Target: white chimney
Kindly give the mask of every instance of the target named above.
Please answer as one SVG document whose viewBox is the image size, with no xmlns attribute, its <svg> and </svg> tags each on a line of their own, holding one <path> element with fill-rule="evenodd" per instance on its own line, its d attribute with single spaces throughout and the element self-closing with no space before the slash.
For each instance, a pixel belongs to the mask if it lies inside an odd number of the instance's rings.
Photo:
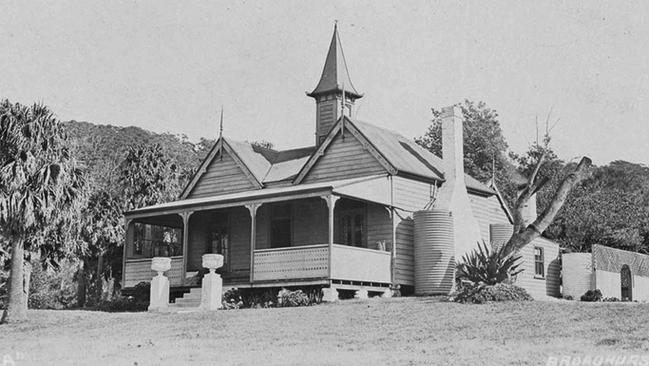
<svg viewBox="0 0 649 366">
<path fill-rule="evenodd" d="M 456 106 L 442 107 L 441 120 L 442 118 L 442 154 L 444 170 L 444 176 L 447 184 L 455 185 L 457 183 L 464 185 L 464 171 L 463 160 L 464 156 L 463 145 L 463 115 L 461 109 Z"/>
<path fill-rule="evenodd" d="M 473 250 L 483 239 L 489 241 L 488 233 L 482 234 L 478 223 L 473 213 L 471 200 L 467 191 L 464 174 L 463 129 L 463 114 L 460 108 L 456 106 L 442 108 L 442 155 L 444 174 L 445 179 L 439 191 L 436 204 L 436 208 L 447 210 L 452 214 L 454 223 L 454 243 L 456 254 L 456 260 L 460 260 L 463 255 Z"/>
<path fill-rule="evenodd" d="M 533 194 L 525 205 L 523 209 L 523 218 L 527 226 L 528 225 L 532 223 L 536 220 L 537 216 L 537 195 Z"/>
</svg>

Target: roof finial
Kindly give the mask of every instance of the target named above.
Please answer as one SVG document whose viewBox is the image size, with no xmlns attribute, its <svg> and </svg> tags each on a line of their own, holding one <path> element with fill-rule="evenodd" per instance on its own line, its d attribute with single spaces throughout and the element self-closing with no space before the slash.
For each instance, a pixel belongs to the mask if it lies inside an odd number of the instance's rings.
<svg viewBox="0 0 649 366">
<path fill-rule="evenodd" d="M 223 105 L 221 105 L 220 122 L 219 134 L 220 152 L 219 154 L 221 162 L 223 159 Z"/>
</svg>

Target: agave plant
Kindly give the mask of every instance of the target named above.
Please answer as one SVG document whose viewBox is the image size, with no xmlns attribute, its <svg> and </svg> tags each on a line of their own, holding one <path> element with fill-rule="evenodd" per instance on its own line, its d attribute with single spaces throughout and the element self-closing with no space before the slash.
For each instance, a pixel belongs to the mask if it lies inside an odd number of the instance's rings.
<svg viewBox="0 0 649 366">
<path fill-rule="evenodd" d="M 482 244 L 478 243 L 478 248 L 469 253 L 465 254 L 462 259 L 462 263 L 458 264 L 456 278 L 461 281 L 469 281 L 478 284 L 492 285 L 504 282 L 514 276 L 523 271 L 523 269 L 519 269 L 521 256 L 507 250 L 506 246 L 499 246 L 493 249 L 483 241 Z"/>
</svg>

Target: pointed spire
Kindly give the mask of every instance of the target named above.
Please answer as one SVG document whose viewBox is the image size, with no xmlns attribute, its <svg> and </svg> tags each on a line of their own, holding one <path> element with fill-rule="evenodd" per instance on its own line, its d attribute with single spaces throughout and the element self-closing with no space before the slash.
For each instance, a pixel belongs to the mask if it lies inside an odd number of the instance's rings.
<svg viewBox="0 0 649 366">
<path fill-rule="evenodd" d="M 339 92 L 342 93 L 342 85 L 344 84 L 346 89 L 345 92 L 349 98 L 357 99 L 363 96 L 357 92 L 352 83 L 350 78 L 337 28 L 337 21 L 334 26 L 334 31 L 321 77 L 320 81 L 316 87 L 308 96 L 315 97 L 322 94 Z"/>
<path fill-rule="evenodd" d="M 221 105 L 220 122 L 219 134 L 219 138 L 218 140 L 220 144 L 220 149 L 219 154 L 220 160 L 223 160 L 223 105 Z"/>
</svg>

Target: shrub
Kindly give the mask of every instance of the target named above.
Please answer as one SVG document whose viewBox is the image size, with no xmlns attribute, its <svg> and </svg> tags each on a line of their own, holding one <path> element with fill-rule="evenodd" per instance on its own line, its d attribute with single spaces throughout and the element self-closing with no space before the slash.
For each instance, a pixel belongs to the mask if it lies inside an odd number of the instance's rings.
<svg viewBox="0 0 649 366">
<path fill-rule="evenodd" d="M 277 297 L 276 292 L 272 289 L 258 290 L 253 289 L 245 292 L 242 297 L 245 308 L 268 308 L 276 306 Z"/>
<path fill-rule="evenodd" d="M 563 299 L 570 300 L 574 300 L 573 296 L 569 295 L 565 295 L 564 297 L 563 295 Z"/>
<path fill-rule="evenodd" d="M 603 297 L 601 292 L 598 288 L 594 290 L 588 290 L 585 294 L 581 296 L 580 300 L 586 302 L 594 302 L 601 301 Z"/>
<path fill-rule="evenodd" d="M 238 309 L 242 308 L 244 304 L 242 296 L 237 288 L 230 288 L 223 294 L 223 298 L 222 302 L 224 310 Z"/>
<path fill-rule="evenodd" d="M 456 290 L 451 296 L 449 300 L 461 303 L 469 303 L 480 304 L 488 302 L 513 301 L 528 301 L 533 300 L 526 290 L 518 286 L 512 285 L 513 284 L 500 283 L 493 285 L 466 283 L 459 283 Z"/>
<path fill-rule="evenodd" d="M 97 310 L 109 312 L 134 312 L 143 311 L 147 310 L 148 306 L 144 307 L 136 302 L 135 298 L 131 296 L 117 296 L 112 299 L 100 301 L 96 308 Z"/>
<path fill-rule="evenodd" d="M 508 249 L 503 245 L 495 249 L 490 248 L 484 241 L 481 246 L 478 242 L 478 248 L 469 253 L 465 254 L 462 259 L 462 263 L 458 264 L 456 278 L 459 280 L 469 281 L 476 284 L 483 283 L 487 285 L 494 285 L 505 281 L 523 271 L 518 268 L 521 263 L 517 263 L 521 257 L 508 252 Z"/>
<path fill-rule="evenodd" d="M 147 310 L 150 302 L 150 286 L 151 286 L 149 282 L 141 282 L 134 286 L 133 296 L 132 296 L 135 303 L 136 309 Z"/>
<path fill-rule="evenodd" d="M 139 282 L 134 288 L 132 296 L 116 296 L 109 300 L 100 300 L 94 308 L 101 311 L 114 312 L 136 312 L 149 310 L 148 308 L 150 301 L 150 282 Z"/>
<path fill-rule="evenodd" d="M 39 263 L 35 263 L 31 268 L 30 286 L 28 302 L 29 307 L 35 309 L 63 309 L 73 306 L 76 302 L 77 285 L 72 279 L 76 268 L 76 264 L 66 261 L 57 268 L 50 267 L 45 268 Z"/>
<path fill-rule="evenodd" d="M 615 297 L 606 297 L 608 298 L 604 298 L 600 301 L 605 302 L 620 302 L 621 300 Z"/>
<path fill-rule="evenodd" d="M 290 307 L 309 306 L 314 303 L 307 294 L 306 294 L 301 290 L 291 291 L 283 288 L 278 294 L 278 300 L 277 307 Z"/>
<path fill-rule="evenodd" d="M 321 287 L 314 286 L 298 290 L 292 291 L 284 288 L 277 292 L 277 289 L 243 289 L 231 288 L 224 293 L 222 303 L 225 310 L 248 308 L 294 307 L 299 306 L 310 306 L 321 302 L 322 298 Z"/>
</svg>

